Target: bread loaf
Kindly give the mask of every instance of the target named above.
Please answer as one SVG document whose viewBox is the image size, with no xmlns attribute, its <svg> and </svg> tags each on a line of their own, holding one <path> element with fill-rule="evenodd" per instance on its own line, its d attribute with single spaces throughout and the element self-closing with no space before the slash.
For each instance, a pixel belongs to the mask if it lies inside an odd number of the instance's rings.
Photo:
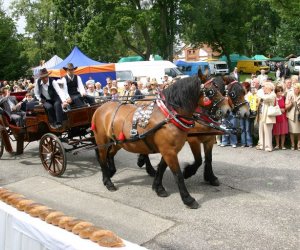
<svg viewBox="0 0 300 250">
<path fill-rule="evenodd" d="M 84 221 L 77 219 L 73 219 L 75 220 L 71 220 L 66 223 L 65 228 L 66 230 L 71 231 L 72 231 L 72 230 L 74 227 L 76 225 L 81 222 L 82 222 Z"/>
<path fill-rule="evenodd" d="M 50 208 L 42 211 L 41 211 L 38 217 L 43 220 L 45 220 L 45 219 L 50 213 L 55 212 L 55 210 Z"/>
<path fill-rule="evenodd" d="M 98 230 L 94 232 L 93 233 L 89 238 L 91 240 L 95 242 L 98 242 L 101 238 L 105 236 L 108 236 L 112 237 L 116 235 L 112 232 L 108 230 L 101 229 L 99 230 Z"/>
<path fill-rule="evenodd" d="M 14 196 L 12 197 L 11 195 L 7 201 L 8 204 L 12 206 L 16 207 L 19 201 L 20 202 L 22 200 L 26 199 L 25 197 L 21 195 L 22 196 Z"/>
<path fill-rule="evenodd" d="M 66 229 L 67 223 L 76 219 L 74 217 L 66 216 L 62 216 L 59 221 L 58 226 L 63 229 Z"/>
<path fill-rule="evenodd" d="M 18 202 L 17 206 L 15 207 L 19 210 L 22 211 L 26 210 L 24 209 L 27 208 L 28 205 L 35 203 L 33 200 L 25 199 L 23 200 Z"/>
<path fill-rule="evenodd" d="M 53 225 L 58 226 L 59 224 L 60 219 L 66 215 L 61 215 L 59 216 L 55 216 L 57 217 L 53 218 L 52 223 Z"/>
<path fill-rule="evenodd" d="M 39 206 L 42 206 L 42 204 L 38 203 L 31 203 L 33 204 L 29 204 L 26 208 L 25 206 L 24 212 L 29 213 L 30 210 Z"/>
<path fill-rule="evenodd" d="M 99 228 L 94 226 L 91 226 L 87 227 L 83 229 L 79 232 L 79 236 L 84 239 L 89 239 L 93 233 L 101 229 Z"/>
<path fill-rule="evenodd" d="M 94 225 L 92 223 L 83 221 L 84 222 L 81 222 L 75 225 L 72 230 L 73 233 L 78 235 L 80 232 L 81 231 L 86 228 Z"/>
<path fill-rule="evenodd" d="M 2 200 L 2 196 L 8 192 L 10 192 L 10 193 L 12 192 L 4 188 L 1 188 L 0 191 L 0 200 Z"/>
<path fill-rule="evenodd" d="M 5 202 L 6 202 L 6 199 L 10 196 L 15 194 L 17 194 L 10 191 L 8 191 L 1 194 L 1 200 Z"/>
<path fill-rule="evenodd" d="M 50 213 L 45 217 L 45 221 L 50 224 L 52 224 L 54 219 L 59 216 L 65 215 L 64 214 L 64 213 L 57 211 L 55 211 Z"/>
<path fill-rule="evenodd" d="M 49 210 L 49 207 L 43 205 L 39 205 L 41 206 L 37 206 L 32 208 L 27 212 L 32 216 L 35 217 L 39 217 L 39 216 L 42 211 Z"/>
<path fill-rule="evenodd" d="M 121 238 L 120 238 L 115 235 L 116 236 L 104 236 L 97 242 L 100 246 L 105 247 L 123 247 L 124 245 L 124 244 Z"/>
</svg>

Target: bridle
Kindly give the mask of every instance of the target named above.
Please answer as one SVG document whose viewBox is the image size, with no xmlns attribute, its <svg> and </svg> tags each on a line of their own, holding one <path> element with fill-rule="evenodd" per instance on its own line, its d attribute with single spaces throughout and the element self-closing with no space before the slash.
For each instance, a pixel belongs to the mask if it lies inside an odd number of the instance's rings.
<svg viewBox="0 0 300 250">
<path fill-rule="evenodd" d="M 202 91 L 203 95 L 204 95 L 204 99 L 207 98 L 211 101 L 210 102 L 209 105 L 213 99 L 213 103 L 209 110 L 205 107 L 202 108 L 205 110 L 207 110 L 208 114 L 211 118 L 216 119 L 220 118 L 221 114 L 221 109 L 217 106 L 226 99 L 225 98 L 223 95 L 220 99 L 215 100 L 214 97 L 216 95 L 216 91 L 213 89 L 212 88 L 208 89 L 208 85 L 210 84 L 214 86 L 215 88 L 219 88 L 218 87 L 214 81 L 214 78 L 213 78 L 203 83 L 205 84 L 201 84 L 200 91 Z"/>
<path fill-rule="evenodd" d="M 248 105 L 248 102 L 245 100 L 241 102 L 240 103 L 237 99 L 237 96 L 235 91 L 232 91 L 234 85 L 237 84 L 241 84 L 237 81 L 234 81 L 226 85 L 225 86 L 225 96 L 230 98 L 232 102 L 233 106 L 232 112 L 235 113 L 237 113 L 240 107 L 244 105 Z"/>
</svg>

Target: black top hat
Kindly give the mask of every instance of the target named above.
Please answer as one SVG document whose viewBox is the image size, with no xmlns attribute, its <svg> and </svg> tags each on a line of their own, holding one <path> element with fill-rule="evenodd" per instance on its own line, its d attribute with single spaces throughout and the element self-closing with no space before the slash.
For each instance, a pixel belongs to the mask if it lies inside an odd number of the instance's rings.
<svg viewBox="0 0 300 250">
<path fill-rule="evenodd" d="M 44 68 L 40 70 L 39 73 L 39 78 L 48 77 L 50 73 L 48 72 L 46 68 Z"/>
<path fill-rule="evenodd" d="M 70 70 L 76 70 L 77 68 L 78 67 L 74 67 L 73 63 L 68 63 L 66 67 L 63 67 L 63 68 L 65 71 Z"/>
</svg>

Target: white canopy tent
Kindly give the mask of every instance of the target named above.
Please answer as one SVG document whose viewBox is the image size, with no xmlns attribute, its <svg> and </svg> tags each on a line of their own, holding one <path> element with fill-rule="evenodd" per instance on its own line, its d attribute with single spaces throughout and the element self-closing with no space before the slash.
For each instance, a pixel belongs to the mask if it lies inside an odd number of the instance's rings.
<svg viewBox="0 0 300 250">
<path fill-rule="evenodd" d="M 63 59 L 56 55 L 54 55 L 51 59 L 46 62 L 42 63 L 40 64 L 42 65 L 32 68 L 33 74 L 35 76 L 37 76 L 39 74 L 39 70 L 43 68 L 50 69 L 48 68 L 52 68 L 57 65 L 63 61 Z"/>
</svg>

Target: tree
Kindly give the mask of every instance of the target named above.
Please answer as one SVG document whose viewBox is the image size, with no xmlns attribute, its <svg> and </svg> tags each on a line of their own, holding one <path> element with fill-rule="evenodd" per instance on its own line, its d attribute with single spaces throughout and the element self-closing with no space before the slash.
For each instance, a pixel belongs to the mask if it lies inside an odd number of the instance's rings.
<svg viewBox="0 0 300 250">
<path fill-rule="evenodd" d="M 242 53 L 244 52 L 250 26 L 248 23 L 251 20 L 249 14 L 246 10 L 248 6 L 247 1 L 240 0 L 242 1 L 229 0 L 225 1 L 219 0 L 213 0 L 209 1 L 203 0 L 193 0 L 189 1 L 186 1 L 184 5 L 184 10 L 186 13 L 183 25 L 186 32 L 183 37 L 186 40 L 197 46 L 204 43 L 212 47 L 213 50 L 218 51 L 225 55 L 228 60 L 228 64 L 231 65 L 231 63 L 229 55 L 234 52 L 238 53 Z"/>
<path fill-rule="evenodd" d="M 280 25 L 276 31 L 276 44 L 274 47 L 274 52 L 279 55 L 284 56 L 291 54 L 296 54 L 300 55 L 300 43 L 299 45 L 300 37 L 300 20 L 299 15 L 300 5 L 300 1 L 298 0 L 283 1 L 279 0 L 265 0 L 270 3 L 271 8 L 276 12 L 277 12 L 281 19 Z"/>
<path fill-rule="evenodd" d="M 12 19 L 6 15 L 2 9 L 0 9 L 0 59 L 1 57 L 0 64 L 0 79 L 10 80 L 14 80 L 19 78 L 20 76 L 24 75 L 27 69 L 26 58 L 21 53 L 23 49 L 19 41 L 20 37 L 17 34 L 15 25 Z"/>
<path fill-rule="evenodd" d="M 11 5 L 13 9 L 13 13 L 14 17 L 23 16 L 25 17 L 26 21 L 24 45 L 26 49 L 26 52 L 29 57 L 29 61 L 32 65 L 36 65 L 42 60 L 47 60 L 56 54 L 63 57 L 68 53 L 70 49 L 65 37 L 64 24 L 61 20 L 61 17 L 52 0 L 14 0 Z"/>
</svg>

